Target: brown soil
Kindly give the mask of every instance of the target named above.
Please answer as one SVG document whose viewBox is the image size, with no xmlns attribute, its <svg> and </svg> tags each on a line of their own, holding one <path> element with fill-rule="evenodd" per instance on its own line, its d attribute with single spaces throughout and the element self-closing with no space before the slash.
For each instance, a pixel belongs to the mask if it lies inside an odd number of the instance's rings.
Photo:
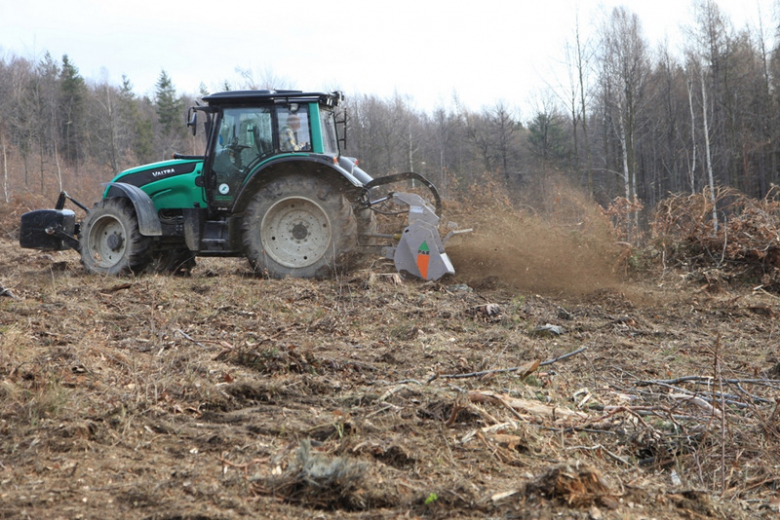
<svg viewBox="0 0 780 520">
<path fill-rule="evenodd" d="M 11 239 L 0 240 L 0 518 L 90 518 L 219 519 L 240 518 L 521 518 L 628 519 L 775 518 L 780 474 L 780 422 L 775 411 L 780 382 L 779 298 L 763 291 L 730 286 L 709 275 L 706 285 L 680 272 L 658 273 L 641 282 L 621 283 L 597 247 L 544 234 L 545 248 L 521 240 L 534 230 L 511 235 L 501 222 L 451 250 L 460 274 L 439 284 L 397 280 L 389 266 L 378 262 L 334 281 L 264 280 L 252 276 L 244 260 L 201 259 L 190 277 L 99 278 L 85 275 L 75 252 L 46 253 L 19 249 Z"/>
</svg>

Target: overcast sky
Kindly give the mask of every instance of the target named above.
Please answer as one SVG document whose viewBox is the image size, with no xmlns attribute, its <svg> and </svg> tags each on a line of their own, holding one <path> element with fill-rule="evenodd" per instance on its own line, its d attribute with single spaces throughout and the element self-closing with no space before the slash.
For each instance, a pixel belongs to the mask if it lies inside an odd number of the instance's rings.
<svg viewBox="0 0 780 520">
<path fill-rule="evenodd" d="M 451 105 L 455 93 L 468 108 L 479 109 L 501 100 L 521 110 L 521 118 L 528 119 L 535 101 L 545 89 L 567 83 L 559 65 L 565 60 L 565 43 L 573 41 L 577 16 L 583 40 L 593 33 L 613 6 L 623 5 L 638 15 L 652 49 L 667 38 L 672 49 L 680 47 L 682 27 L 693 24 L 691 0 L 435 0 L 288 0 L 271 2 L 264 0 L 137 0 L 128 3 L 109 0 L 0 0 L 0 57 L 12 55 L 38 60 L 47 50 L 59 62 L 65 53 L 89 82 L 107 80 L 118 86 L 125 74 L 140 95 L 151 94 L 162 70 L 167 72 L 179 92 L 196 95 L 202 82 L 210 92 L 220 90 L 226 80 L 237 86 L 241 80 L 235 69 L 250 70 L 257 80 L 269 74 L 286 81 L 288 87 L 306 90 L 343 89 L 347 95 L 357 93 L 391 97 L 395 92 L 410 97 L 419 110 Z M 775 0 L 716 0 L 722 12 L 737 28 L 758 26 L 760 9 L 765 32 L 773 35 Z"/>
</svg>

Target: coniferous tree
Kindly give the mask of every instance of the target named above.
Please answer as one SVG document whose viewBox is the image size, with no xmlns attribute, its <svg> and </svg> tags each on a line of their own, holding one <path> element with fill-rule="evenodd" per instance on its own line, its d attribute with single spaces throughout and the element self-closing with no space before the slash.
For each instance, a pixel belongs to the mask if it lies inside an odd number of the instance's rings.
<svg viewBox="0 0 780 520">
<path fill-rule="evenodd" d="M 151 119 L 142 112 L 139 99 L 134 95 L 132 84 L 127 77 L 123 76 L 119 94 L 121 118 L 127 127 L 126 136 L 127 141 L 124 146 L 131 151 L 130 156 L 132 163 L 146 163 L 154 160 L 154 142 L 153 125 Z"/>
<path fill-rule="evenodd" d="M 528 135 L 527 140 L 529 149 L 531 153 L 539 162 L 544 170 L 548 165 L 553 164 L 565 158 L 566 154 L 566 137 L 563 122 L 563 117 L 558 113 L 551 111 L 540 111 L 528 125 Z"/>
<path fill-rule="evenodd" d="M 495 148 L 499 166 L 501 170 L 504 181 L 507 186 L 511 186 L 511 173 L 512 165 L 516 149 L 515 138 L 517 132 L 521 126 L 514 118 L 511 110 L 504 101 L 498 101 L 490 111 L 489 120 L 493 128 L 492 132 L 495 136 Z"/>
<path fill-rule="evenodd" d="M 179 147 L 184 135 L 184 125 L 182 124 L 184 105 L 182 98 L 177 96 L 175 88 L 168 74 L 163 69 L 156 85 L 155 106 L 160 131 L 158 152 L 165 158 L 174 150 Z"/>
<path fill-rule="evenodd" d="M 76 66 L 71 63 L 67 55 L 62 57 L 62 68 L 60 74 L 60 91 L 59 110 L 61 114 L 59 131 L 61 140 L 61 152 L 69 163 L 77 165 L 83 157 L 85 146 L 85 137 L 86 133 L 85 122 L 85 102 L 87 95 L 87 89 L 85 81 L 81 76 Z"/>
</svg>

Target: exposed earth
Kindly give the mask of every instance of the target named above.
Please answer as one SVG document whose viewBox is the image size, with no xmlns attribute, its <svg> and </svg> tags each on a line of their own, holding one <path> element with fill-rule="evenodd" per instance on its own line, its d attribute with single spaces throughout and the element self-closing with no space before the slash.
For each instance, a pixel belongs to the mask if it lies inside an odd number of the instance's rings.
<svg viewBox="0 0 780 520">
<path fill-rule="evenodd" d="M 720 274 L 656 269 L 628 282 L 612 272 L 597 273 L 567 243 L 512 264 L 511 242 L 492 248 L 475 236 L 471 246 L 451 249 L 459 275 L 436 283 L 400 279 L 389 264 L 374 261 L 341 278 L 323 281 L 259 279 L 242 259 L 200 259 L 191 276 L 94 277 L 85 275 L 77 253 L 21 250 L 11 236 L 0 242 L 0 518 L 70 519 L 395 518 L 733 519 L 778 518 L 780 474 L 780 354 L 778 345 L 780 298 L 762 288 L 729 284 Z"/>
</svg>

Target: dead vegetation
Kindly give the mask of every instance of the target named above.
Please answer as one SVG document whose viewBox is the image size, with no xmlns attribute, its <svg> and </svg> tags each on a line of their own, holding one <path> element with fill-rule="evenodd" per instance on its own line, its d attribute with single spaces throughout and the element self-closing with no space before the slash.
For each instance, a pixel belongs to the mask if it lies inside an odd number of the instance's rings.
<svg viewBox="0 0 780 520">
<path fill-rule="evenodd" d="M 713 223 L 713 202 L 707 193 L 685 196 L 673 196 L 664 200 L 655 211 L 653 221 L 653 231 L 664 256 L 664 262 L 671 265 L 682 265 L 700 268 L 708 283 L 718 278 L 753 284 L 775 293 L 780 292 L 780 204 L 777 187 L 773 187 L 763 200 L 752 199 L 732 189 L 719 189 L 715 196 L 719 217 L 718 226 Z"/>
<path fill-rule="evenodd" d="M 190 277 L 145 276 L 118 279 L 85 276 L 75 252 L 49 253 L 21 250 L 8 238 L 0 241 L 0 518 L 416 518 L 711 518 L 776 518 L 780 467 L 780 354 L 777 346 L 779 301 L 771 285 L 739 285 L 726 268 L 743 269 L 758 256 L 727 252 L 717 283 L 703 249 L 685 261 L 684 247 L 704 247 L 704 240 L 671 242 L 681 228 L 666 228 L 665 255 L 640 281 L 620 282 L 624 249 L 611 245 L 598 214 L 570 209 L 544 231 L 542 216 L 521 212 L 473 213 L 478 233 L 452 255 L 467 266 L 455 278 L 439 283 L 401 281 L 379 263 L 332 281 L 264 280 L 254 277 L 243 260 L 201 259 Z M 682 223 L 693 206 L 670 203 L 669 213 Z M 727 227 L 729 245 L 744 244 L 736 227 Z M 754 239 L 766 223 L 742 230 Z M 752 248 L 771 244 L 767 233 Z M 736 212 L 726 226 L 738 226 Z"/>
</svg>

